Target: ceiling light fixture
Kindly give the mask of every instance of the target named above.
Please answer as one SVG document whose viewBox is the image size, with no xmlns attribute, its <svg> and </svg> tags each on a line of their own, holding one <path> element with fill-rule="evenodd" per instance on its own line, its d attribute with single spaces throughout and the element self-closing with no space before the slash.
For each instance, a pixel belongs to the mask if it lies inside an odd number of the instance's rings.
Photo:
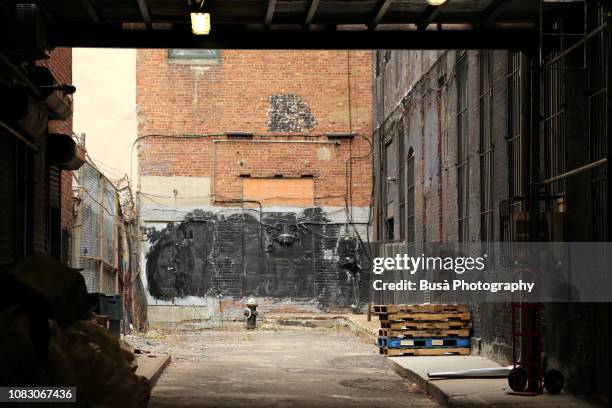
<svg viewBox="0 0 612 408">
<path fill-rule="evenodd" d="M 195 0 L 192 4 L 190 11 L 191 22 L 192 32 L 195 35 L 209 35 L 211 28 L 211 21 L 210 14 L 203 11 L 204 0 Z"/>
<path fill-rule="evenodd" d="M 429 5 L 432 6 L 439 6 L 445 3 L 448 0 L 426 0 Z"/>
</svg>

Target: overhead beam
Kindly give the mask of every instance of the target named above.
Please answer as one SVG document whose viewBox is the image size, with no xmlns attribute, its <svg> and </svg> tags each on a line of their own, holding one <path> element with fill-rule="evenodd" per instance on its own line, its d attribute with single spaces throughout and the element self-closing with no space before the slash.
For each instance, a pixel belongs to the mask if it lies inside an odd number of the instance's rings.
<svg viewBox="0 0 612 408">
<path fill-rule="evenodd" d="M 47 21 L 48 22 L 52 24 L 53 24 L 57 23 L 58 19 L 56 17 L 50 10 L 46 0 L 36 0 L 35 3 L 39 8 Z"/>
<path fill-rule="evenodd" d="M 429 25 L 435 21 L 444 8 L 452 0 L 448 0 L 448 1 L 439 6 L 428 6 L 426 10 L 421 18 L 419 23 L 417 25 L 418 30 L 425 30 Z"/>
<path fill-rule="evenodd" d="M 250 31 L 219 27 L 205 37 L 194 36 L 189 31 L 135 30 L 122 30 L 106 29 L 90 24 L 61 24 L 49 28 L 47 38 L 49 46 L 82 47 L 142 48 L 200 48 L 235 49 L 377 49 L 383 46 L 390 49 L 502 49 L 521 50 L 531 46 L 537 38 L 538 30 L 522 28 L 467 30 L 387 31 L 386 30 L 364 31 L 270 30 Z"/>
<path fill-rule="evenodd" d="M 383 0 L 379 5 L 379 6 L 373 18 L 368 25 L 369 30 L 375 30 L 375 29 L 385 15 L 393 0 Z"/>
<path fill-rule="evenodd" d="M 145 24 L 146 28 L 150 30 L 152 29 L 152 22 L 149 4 L 148 5 L 148 0 L 137 0 L 141 15 Z"/>
<path fill-rule="evenodd" d="M 7 16 L 10 14 L 10 10 L 8 5 L 6 4 L 4 0 L 0 0 L 0 12 L 5 15 Z"/>
<path fill-rule="evenodd" d="M 502 7 L 506 0 L 493 0 L 492 2 L 483 13 L 479 21 L 478 20 L 475 24 L 476 27 L 480 27 L 485 26 L 493 21 L 501 11 Z"/>
<path fill-rule="evenodd" d="M 320 0 L 311 0 L 309 8 L 303 25 L 304 29 L 308 29 L 312 23 L 313 19 L 315 15 L 320 2 Z"/>
<path fill-rule="evenodd" d="M 83 6 L 87 11 L 90 16 L 91 19 L 98 25 L 104 25 L 104 22 L 100 16 L 93 2 L 95 0 L 81 0 L 81 2 Z"/>
<path fill-rule="evenodd" d="M 277 0 L 268 0 L 267 8 L 265 17 L 264 24 L 266 28 L 270 28 L 273 18 L 277 2 Z"/>
</svg>

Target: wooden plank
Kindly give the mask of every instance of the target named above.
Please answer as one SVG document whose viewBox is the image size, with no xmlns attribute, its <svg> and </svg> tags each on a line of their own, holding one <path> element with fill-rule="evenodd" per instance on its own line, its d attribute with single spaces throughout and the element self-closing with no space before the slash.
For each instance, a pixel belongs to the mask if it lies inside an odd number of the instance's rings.
<svg viewBox="0 0 612 408">
<path fill-rule="evenodd" d="M 492 22 L 497 17 L 501 10 L 506 0 L 494 0 L 482 14 L 479 21 L 474 24 L 476 28 L 484 26 Z"/>
<path fill-rule="evenodd" d="M 266 13 L 265 17 L 264 24 L 266 28 L 270 28 L 273 18 L 277 2 L 277 0 L 268 0 L 267 10 Z"/>
<path fill-rule="evenodd" d="M 441 5 L 437 6 L 428 6 L 426 10 L 421 18 L 421 22 L 417 24 L 418 30 L 425 30 L 428 26 L 430 24 L 434 22 L 444 8 L 444 6 L 448 4 L 452 0 L 447 0 L 447 2 Z"/>
<path fill-rule="evenodd" d="M 442 329 L 446 330 L 457 329 L 468 329 L 472 327 L 471 321 L 442 322 L 420 322 L 413 321 L 409 322 L 381 322 L 381 328 L 384 328 L 398 330 L 398 329 L 405 330 L 421 330 Z"/>
<path fill-rule="evenodd" d="M 459 304 L 432 304 L 414 305 L 405 304 L 401 305 L 374 305 L 374 314 L 383 314 L 405 312 L 414 312 L 418 313 L 435 312 L 450 312 L 454 311 L 459 312 L 467 312 L 468 310 L 467 305 Z"/>
<path fill-rule="evenodd" d="M 320 0 L 311 0 L 309 8 L 303 25 L 304 29 L 308 29 L 310 26 L 313 20 L 315 14 L 320 2 Z"/>
<path fill-rule="evenodd" d="M 93 0 L 81 0 L 81 2 L 83 6 L 86 10 L 95 24 L 100 26 L 105 24 L 104 23 L 104 22 L 100 15 L 99 11 L 98 11 L 96 6 L 93 2 Z"/>
<path fill-rule="evenodd" d="M 147 29 L 150 30 L 152 29 L 152 22 L 149 4 L 147 0 L 137 0 L 138 6 L 142 17 L 144 22 Z"/>
<path fill-rule="evenodd" d="M 434 313 L 425 313 L 403 312 L 398 313 L 382 314 L 379 315 L 379 320 L 391 322 L 396 321 L 437 321 L 466 320 L 470 320 L 471 317 L 469 312 L 456 312 Z"/>
<path fill-rule="evenodd" d="M 470 329 L 452 329 L 446 330 L 442 329 L 422 330 L 403 330 L 383 329 L 379 329 L 379 336 L 388 337 L 401 337 L 408 338 L 431 337 L 450 337 L 454 336 L 459 337 L 469 337 L 470 333 Z"/>
<path fill-rule="evenodd" d="M 461 337 L 447 338 L 406 338 L 378 337 L 378 345 L 380 348 L 399 349 L 419 349 L 426 348 L 430 349 L 447 348 L 469 348 L 470 344 L 470 339 L 466 337 L 460 338 Z"/>
<path fill-rule="evenodd" d="M 433 348 L 425 349 L 397 349 L 379 348 L 380 354 L 391 356 L 400 356 L 404 355 L 409 356 L 433 356 L 450 354 L 469 355 L 471 350 L 468 348 L 447 348 L 431 349 Z"/>
<path fill-rule="evenodd" d="M 387 9 L 391 6 L 392 0 L 383 0 L 380 4 L 373 18 L 369 24 L 368 27 L 369 30 L 374 30 L 380 22 L 386 13 Z"/>
</svg>

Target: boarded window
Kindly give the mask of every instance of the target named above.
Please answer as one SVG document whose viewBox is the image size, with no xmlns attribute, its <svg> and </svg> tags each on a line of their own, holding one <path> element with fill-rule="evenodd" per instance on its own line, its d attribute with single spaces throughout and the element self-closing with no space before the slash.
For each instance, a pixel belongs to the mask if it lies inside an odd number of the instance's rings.
<svg viewBox="0 0 612 408">
<path fill-rule="evenodd" d="M 308 207 L 314 206 L 314 180 L 310 178 L 291 179 L 287 178 L 243 178 L 243 199 L 248 200 L 257 201 L 266 206 Z"/>
</svg>

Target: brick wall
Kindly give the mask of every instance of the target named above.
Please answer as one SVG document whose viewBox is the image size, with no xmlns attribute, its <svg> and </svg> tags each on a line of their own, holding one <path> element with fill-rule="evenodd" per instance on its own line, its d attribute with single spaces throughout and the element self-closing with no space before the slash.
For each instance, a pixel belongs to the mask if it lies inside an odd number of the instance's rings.
<svg viewBox="0 0 612 408">
<path fill-rule="evenodd" d="M 60 177 L 61 189 L 61 257 L 63 262 L 68 263 L 70 259 L 70 240 L 72 225 L 72 206 L 73 202 L 72 185 L 72 171 L 61 171 Z M 38 61 L 37 64 L 49 68 L 55 79 L 56 83 L 61 84 L 72 84 L 72 48 L 56 48 L 51 51 L 48 59 Z M 48 133 L 61 133 L 71 135 L 73 126 L 73 119 L 71 115 L 69 118 L 63 121 L 48 121 Z M 40 221 L 47 219 L 46 218 L 44 205 L 40 205 L 37 213 Z M 45 193 L 39 192 L 39 197 L 46 197 Z M 41 189 L 43 183 L 39 183 L 37 188 Z M 39 244 L 39 249 L 42 249 L 42 244 Z M 44 160 L 39 163 L 43 165 Z M 41 224 L 45 224 L 44 220 Z"/>
<path fill-rule="evenodd" d="M 138 133 L 140 137 L 139 166 L 141 175 L 169 176 L 214 176 L 212 191 L 222 199 L 240 198 L 240 174 L 254 177 L 272 177 L 280 174 L 286 177 L 314 176 L 317 205 L 344 205 L 346 163 L 349 157 L 368 156 L 370 148 L 365 138 L 371 138 L 371 52 L 255 51 L 222 51 L 220 64 L 210 66 L 198 66 L 168 63 L 166 50 L 139 50 L 137 57 L 137 99 L 139 120 Z M 353 205 L 368 205 L 370 197 L 371 161 L 367 157 L 352 160 Z M 236 141 L 229 143 L 212 143 L 227 131 L 253 132 L 257 141 L 272 140 L 301 141 L 297 143 L 255 143 L 248 141 Z M 356 135 L 354 141 L 344 140 L 335 145 L 315 143 L 329 141 L 324 132 L 350 132 Z M 181 138 L 161 138 L 154 135 L 185 136 Z"/>
<path fill-rule="evenodd" d="M 418 160 L 415 170 L 415 194 L 416 242 L 458 241 L 457 134 L 457 80 L 455 66 L 456 52 L 395 51 L 390 53 L 378 77 L 374 79 L 375 117 L 388 134 L 390 124 L 396 121 L 404 126 L 406 151 L 413 147 Z M 609 374 L 601 356 L 608 356 L 604 339 L 607 335 L 607 308 L 604 304 L 545 304 L 544 349 L 546 367 L 561 369 L 566 378 L 566 390 L 586 398 L 595 393 L 607 394 Z M 500 203 L 509 198 L 508 99 L 508 51 L 497 50 L 493 52 L 492 116 L 492 143 L 493 241 L 500 241 Z M 479 51 L 467 51 L 468 128 L 467 145 L 468 154 L 469 242 L 480 242 L 480 103 Z M 512 342 L 511 306 L 507 303 L 471 304 L 473 323 L 472 337 L 482 339 L 480 353 L 505 364 L 511 360 Z M 566 199 L 572 205 L 566 214 L 567 241 L 589 241 L 589 236 L 585 234 L 589 224 L 584 217 L 587 208 L 576 201 L 588 202 L 588 195 L 580 184 L 588 184 L 588 180 L 569 178 Z M 584 113 L 584 78 L 571 70 L 572 81 L 567 81 L 568 104 L 565 108 L 567 134 L 581 134 L 585 128 Z M 567 161 L 577 160 L 571 168 L 586 163 L 582 138 L 567 138 Z M 397 215 L 399 198 L 397 189 L 390 189 L 390 198 L 377 190 L 376 204 L 390 208 Z M 435 147 L 440 129 L 442 146 L 440 158 Z M 524 175 L 527 170 L 529 158 L 525 156 L 521 166 Z M 377 185 L 384 182 L 381 172 L 375 171 Z M 397 237 L 399 217 L 394 216 L 394 232 Z M 436 124 L 438 101 L 442 119 Z M 381 168 L 381 159 L 377 157 L 375 169 Z M 521 102 L 524 108 L 529 102 L 528 95 Z M 387 167 L 395 171 L 397 164 L 392 162 Z M 544 162 L 545 146 L 543 145 L 540 159 Z M 404 103 L 399 103 L 406 96 Z"/>
<path fill-rule="evenodd" d="M 365 241 L 367 212 L 371 194 L 371 166 L 370 145 L 372 117 L 371 51 L 221 51 L 219 60 L 204 64 L 168 59 L 168 50 L 139 50 L 137 55 L 138 165 L 141 184 L 141 221 L 150 228 L 145 269 L 149 292 L 155 303 L 193 296 L 201 298 L 218 293 L 231 297 L 258 296 L 260 301 L 274 299 L 271 309 L 308 311 L 349 306 L 355 302 L 346 264 L 341 266 L 338 247 L 342 236 L 355 233 L 346 229 L 345 205 L 352 204 L 354 220 Z M 243 199 L 245 178 L 308 178 L 313 180 L 312 198 L 263 201 L 262 211 L 249 204 L 246 210 L 226 201 Z M 189 244 L 201 249 L 208 257 L 176 264 L 177 273 L 167 273 L 158 266 L 170 264 Z M 282 232 L 295 238 L 294 244 L 283 244 L 278 238 Z M 354 133 L 354 138 L 329 138 L 329 133 Z M 228 137 L 225 132 L 248 132 L 252 137 Z M 168 242 L 175 242 L 178 253 L 173 255 L 168 252 Z M 172 226 L 154 223 L 172 216 Z M 365 271 L 365 254 L 360 246 L 360 262 Z M 180 230 L 195 238 L 184 242 Z M 165 191 L 154 180 L 163 180 Z M 368 293 L 361 290 L 361 301 Z"/>
</svg>

